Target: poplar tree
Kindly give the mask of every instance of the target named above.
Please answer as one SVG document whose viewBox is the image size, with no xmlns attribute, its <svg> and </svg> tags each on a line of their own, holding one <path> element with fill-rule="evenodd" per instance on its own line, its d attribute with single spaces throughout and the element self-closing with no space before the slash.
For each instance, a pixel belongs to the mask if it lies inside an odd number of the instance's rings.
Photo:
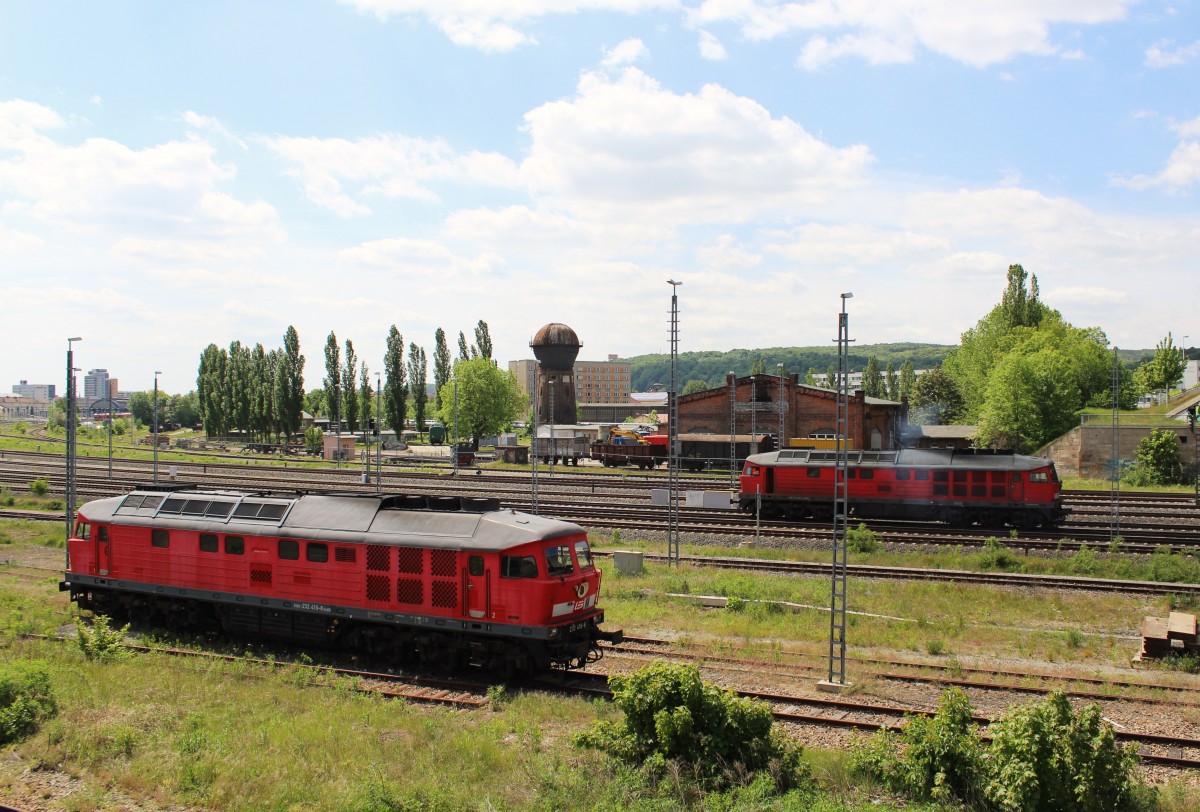
<svg viewBox="0 0 1200 812">
<path fill-rule="evenodd" d="M 359 406 L 357 390 L 357 360 L 352 343 L 348 338 L 345 343 L 346 351 L 346 358 L 343 377 L 342 409 L 350 432 L 356 432 L 359 427 Z"/>
<path fill-rule="evenodd" d="M 487 323 L 483 320 L 479 320 L 475 329 L 475 346 L 478 351 L 478 356 L 492 360 L 493 346 Z"/>
<path fill-rule="evenodd" d="M 434 368 L 435 398 L 435 409 L 440 410 L 443 406 L 441 396 L 442 389 L 449 380 L 452 372 L 452 361 L 448 347 L 445 332 L 439 327 L 435 333 Z"/>
<path fill-rule="evenodd" d="M 289 443 L 301 427 L 304 401 L 304 389 L 303 370 L 306 358 L 300 353 L 298 333 L 293 326 L 289 326 L 284 336 L 284 346 L 278 358 L 275 373 L 275 399 L 279 429 L 283 432 Z"/>
<path fill-rule="evenodd" d="M 331 331 L 329 335 L 325 346 L 326 374 L 324 381 L 325 397 L 329 420 L 337 423 L 341 418 L 341 377 L 342 377 L 339 345 L 335 333 Z"/>
<path fill-rule="evenodd" d="M 409 348 L 408 371 L 409 384 L 414 407 L 414 416 L 416 429 L 420 434 L 424 434 L 425 423 L 428 400 L 427 383 L 427 367 L 426 354 L 423 348 L 411 343 Z"/>
<path fill-rule="evenodd" d="M 389 328 L 384 359 L 384 401 L 385 423 L 394 432 L 397 439 L 401 437 L 407 418 L 407 400 L 408 388 L 403 357 L 404 349 L 403 337 L 394 324 Z"/>
</svg>

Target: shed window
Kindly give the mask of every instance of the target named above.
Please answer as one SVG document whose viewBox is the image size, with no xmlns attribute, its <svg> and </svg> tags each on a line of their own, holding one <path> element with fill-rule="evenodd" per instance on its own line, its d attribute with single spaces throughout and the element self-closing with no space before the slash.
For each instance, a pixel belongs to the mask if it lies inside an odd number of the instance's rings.
<svg viewBox="0 0 1200 812">
<path fill-rule="evenodd" d="M 536 578 L 538 574 L 536 559 L 532 556 L 501 556 L 501 578 Z"/>
<path fill-rule="evenodd" d="M 199 537 L 199 551 L 209 553 L 216 553 L 218 550 L 218 537 L 214 534 L 201 533 Z"/>
<path fill-rule="evenodd" d="M 224 540 L 224 549 L 226 554 L 237 555 L 244 555 L 244 538 L 236 536 L 226 536 Z"/>
<path fill-rule="evenodd" d="M 164 529 L 153 529 L 151 533 L 151 544 L 153 547 L 164 548 L 169 548 L 169 532 Z"/>
<path fill-rule="evenodd" d="M 310 543 L 306 545 L 306 559 L 311 562 L 322 563 L 327 562 L 329 556 L 327 543 Z"/>
<path fill-rule="evenodd" d="M 297 541 L 291 540 L 280 540 L 278 543 L 278 555 L 280 559 L 289 560 L 298 560 L 299 556 L 299 545 Z"/>
</svg>

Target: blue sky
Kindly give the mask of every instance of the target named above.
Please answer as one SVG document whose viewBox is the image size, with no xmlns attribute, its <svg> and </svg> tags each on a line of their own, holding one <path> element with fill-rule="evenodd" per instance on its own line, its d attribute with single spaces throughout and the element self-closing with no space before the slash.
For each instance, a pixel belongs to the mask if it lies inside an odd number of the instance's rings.
<svg viewBox="0 0 1200 812">
<path fill-rule="evenodd" d="M 1120 347 L 1148 348 L 1172 330 L 1176 343 L 1199 344 L 1200 24 L 1196 0 L 933 0 L 872 3 L 859 0 L 298 0 L 294 2 L 0 2 L 0 325 L 0 392 L 21 380 L 62 384 L 67 336 L 79 336 L 76 366 L 108 368 L 125 389 L 150 388 L 155 368 L 168 392 L 191 390 L 200 352 L 209 342 L 279 345 L 289 323 L 300 333 L 308 388 L 321 386 L 324 341 L 331 330 L 377 371 L 390 325 L 431 353 L 435 328 L 470 336 L 479 318 L 488 322 L 498 360 L 530 357 L 528 341 L 541 325 L 557 320 L 576 328 L 585 359 L 668 351 L 669 279 L 680 280 L 681 351 L 826 344 L 836 339 L 840 292 L 850 291 L 850 335 L 860 344 L 903 341 L 953 343 L 999 300 L 1010 262 L 1038 276 L 1042 299 L 1077 326 L 1098 326 Z"/>
</svg>

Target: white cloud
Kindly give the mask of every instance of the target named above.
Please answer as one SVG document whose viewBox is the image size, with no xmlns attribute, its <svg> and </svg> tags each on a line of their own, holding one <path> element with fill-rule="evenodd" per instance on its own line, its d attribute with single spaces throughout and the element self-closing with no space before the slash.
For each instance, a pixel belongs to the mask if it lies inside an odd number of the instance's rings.
<svg viewBox="0 0 1200 812">
<path fill-rule="evenodd" d="M 631 38 L 623 41 L 606 52 L 602 62 L 603 66 L 610 67 L 628 65 L 646 59 L 649 55 L 649 51 L 641 39 L 637 38 Z"/>
<path fill-rule="evenodd" d="M 922 49 L 977 67 L 999 63 L 1023 54 L 1050 55 L 1061 49 L 1050 40 L 1051 25 L 1093 25 L 1121 20 L 1135 0 L 981 0 L 965 4 L 956 0 L 897 0 L 885 3 L 865 3 L 858 0 L 813 0 L 809 2 L 765 2 L 761 0 L 706 0 L 687 14 L 695 27 L 731 23 L 739 26 L 744 37 L 751 40 L 769 40 L 802 33 L 817 32 L 806 44 L 797 63 L 811 70 L 844 56 L 858 56 L 874 64 L 912 61 Z"/>
<path fill-rule="evenodd" d="M 1174 47 L 1174 40 L 1163 40 L 1147 48 L 1145 59 L 1145 64 L 1149 67 L 1158 68 L 1180 66 L 1188 63 L 1200 56 L 1200 40 L 1184 46 Z"/>
<path fill-rule="evenodd" d="M 459 154 L 443 141 L 412 138 L 395 135 L 382 135 L 358 140 L 296 137 L 262 137 L 262 143 L 292 165 L 287 173 L 300 180 L 308 197 L 315 203 L 342 217 L 365 215 L 371 211 L 365 200 L 374 197 L 411 199 L 437 203 L 440 198 L 432 187 L 436 182 L 449 181 L 511 187 L 516 181 L 516 168 L 509 159 L 496 153 L 471 152 Z"/>
<path fill-rule="evenodd" d="M 538 41 L 533 36 L 519 29 L 517 25 L 526 24 L 545 16 L 571 14 L 589 11 L 610 11 L 631 14 L 654 10 L 679 8 L 681 0 L 511 0 L 502 3 L 477 0 L 338 0 L 342 3 L 385 20 L 395 16 L 424 18 L 437 27 L 456 44 L 490 53 L 503 53 Z"/>
<path fill-rule="evenodd" d="M 667 226 L 710 221 L 741 222 L 759 214 L 821 205 L 834 192 L 862 182 L 873 158 L 866 146 L 835 147 L 822 143 L 789 118 L 775 118 L 755 100 L 736 95 L 717 85 L 706 85 L 696 94 L 671 93 L 638 69 L 629 68 L 616 80 L 587 72 L 580 80 L 575 98 L 548 103 L 525 114 L 526 128 L 533 143 L 519 171 L 529 190 L 545 204 L 563 207 L 579 218 L 607 221 L 652 220 Z"/>
<path fill-rule="evenodd" d="M 1168 128 L 1182 139 L 1168 158 L 1166 164 L 1161 171 L 1153 175 L 1114 176 L 1112 180 L 1113 185 L 1123 186 L 1137 190 L 1143 190 L 1156 187 L 1165 187 L 1169 190 L 1178 190 L 1200 182 L 1200 117 L 1188 121 L 1171 123 Z"/>
<path fill-rule="evenodd" d="M 701 31 L 699 35 L 699 52 L 703 58 L 712 61 L 722 61 L 728 58 L 728 53 L 726 49 L 717 37 L 708 31 Z"/>
<path fill-rule="evenodd" d="M 246 143 L 231 132 L 227 128 L 220 120 L 209 116 L 205 116 L 189 110 L 183 114 L 182 120 L 192 128 L 213 133 L 244 149 L 248 148 Z"/>
<path fill-rule="evenodd" d="M 1054 301 L 1057 308 L 1070 304 L 1103 305 L 1121 304 L 1129 299 L 1127 292 L 1098 286 L 1074 286 L 1072 287 L 1056 287 L 1045 290 L 1041 295 L 1042 301 Z"/>
<path fill-rule="evenodd" d="M 41 132 L 64 127 L 62 119 L 47 107 L 17 100 L 0 104 L 0 145 L 11 153 L 0 160 L 0 192 L 6 199 L 6 212 L 27 222 L 29 231 L 37 224 L 64 232 L 90 235 L 104 245 L 153 230 L 163 238 L 208 240 L 236 238 L 275 241 L 281 238 L 274 209 L 263 201 L 241 202 L 218 188 L 236 176 L 235 167 L 217 162 L 215 149 L 202 139 L 171 141 L 135 150 L 110 139 L 90 138 L 77 145 L 59 144 Z"/>
<path fill-rule="evenodd" d="M 763 256 L 761 252 L 749 248 L 743 244 L 732 234 L 720 234 L 711 242 L 696 249 L 697 260 L 706 268 L 713 269 L 739 268 L 744 269 L 756 267 L 762 264 Z"/>
</svg>

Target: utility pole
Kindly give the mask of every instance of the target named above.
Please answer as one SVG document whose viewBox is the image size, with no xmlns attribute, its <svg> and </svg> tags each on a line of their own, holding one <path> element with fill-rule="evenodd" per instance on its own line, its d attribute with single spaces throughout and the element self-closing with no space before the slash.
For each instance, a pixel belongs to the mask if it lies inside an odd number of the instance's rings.
<svg viewBox="0 0 1200 812">
<path fill-rule="evenodd" d="M 76 450 L 75 391 L 72 342 L 82 341 L 81 337 L 68 338 L 68 346 L 66 376 L 66 418 L 65 422 L 66 438 L 65 472 L 66 510 L 66 541 L 72 537 L 76 502 Z M 69 568 L 69 552 L 67 565 Z"/>
<path fill-rule="evenodd" d="M 838 385 L 835 440 L 836 458 L 835 466 L 829 650 L 828 678 L 820 687 L 838 692 L 845 688 L 847 572 L 848 466 L 847 448 L 849 403 L 848 398 L 848 319 L 845 302 L 854 294 L 841 293 L 842 309 L 839 317 L 838 350 Z"/>
<path fill-rule="evenodd" d="M 679 318 L 677 288 L 683 283 L 672 280 L 667 280 L 672 287 L 670 322 L 670 382 L 668 394 L 669 411 L 668 504 L 668 562 L 678 567 L 680 563 L 679 510 L 678 504 L 680 481 L 679 467 L 680 463 L 679 415 L 678 408 L 678 364 Z"/>
</svg>

